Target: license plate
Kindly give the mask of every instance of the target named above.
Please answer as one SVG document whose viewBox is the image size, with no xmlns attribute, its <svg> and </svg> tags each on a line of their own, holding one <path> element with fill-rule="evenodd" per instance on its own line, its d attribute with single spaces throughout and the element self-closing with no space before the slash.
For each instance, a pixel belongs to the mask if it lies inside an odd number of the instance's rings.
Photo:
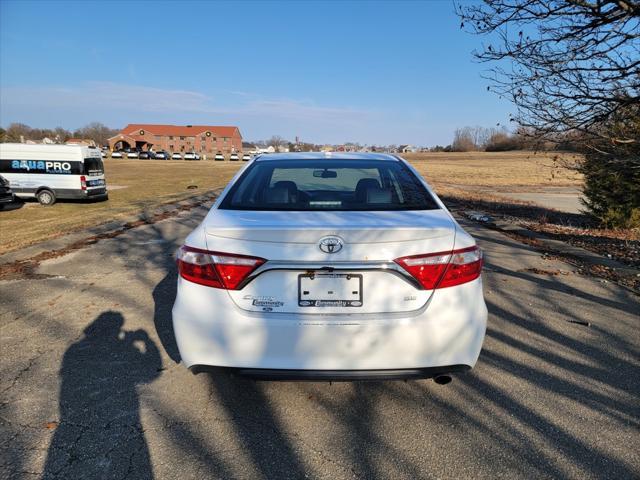
<svg viewBox="0 0 640 480">
<path fill-rule="evenodd" d="M 323 273 L 321 274 L 302 274 L 298 276 L 298 305 L 301 307 L 361 307 L 363 303 L 362 284 L 362 274 L 343 274 Z"/>
</svg>

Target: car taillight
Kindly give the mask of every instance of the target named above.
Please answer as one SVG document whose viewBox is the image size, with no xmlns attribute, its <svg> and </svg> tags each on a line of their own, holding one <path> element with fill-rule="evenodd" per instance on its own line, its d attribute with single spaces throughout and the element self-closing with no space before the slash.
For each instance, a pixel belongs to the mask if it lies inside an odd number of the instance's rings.
<svg viewBox="0 0 640 480">
<path fill-rule="evenodd" d="M 474 280 L 480 276 L 483 261 L 482 252 L 478 246 L 447 252 L 441 252 L 437 253 L 411 256 L 398 258 L 394 261 L 399 264 L 417 280 L 423 288 L 428 290 L 459 285 Z"/>
<path fill-rule="evenodd" d="M 86 182 L 86 178 L 83 174 L 80 178 L 81 186 L 81 190 L 86 190 L 87 186 Z"/>
<path fill-rule="evenodd" d="M 233 254 L 209 251 L 186 246 L 182 246 L 178 251 L 177 255 L 178 271 L 183 278 L 192 282 L 216 288 L 234 290 L 257 268 L 264 263 L 266 259 Z"/>
</svg>

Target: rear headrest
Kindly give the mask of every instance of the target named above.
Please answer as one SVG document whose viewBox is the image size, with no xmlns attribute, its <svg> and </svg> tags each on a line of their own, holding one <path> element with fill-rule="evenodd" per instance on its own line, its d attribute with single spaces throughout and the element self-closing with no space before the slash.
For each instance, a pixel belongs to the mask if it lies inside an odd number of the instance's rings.
<svg viewBox="0 0 640 480">
<path fill-rule="evenodd" d="M 296 183 L 292 181 L 278 181 L 274 184 L 274 188 L 287 188 L 291 194 L 296 193 L 298 189 Z"/>
<path fill-rule="evenodd" d="M 367 189 L 366 194 L 366 202 L 375 204 L 392 203 L 392 193 L 390 189 L 382 189 L 378 187 L 376 188 L 371 188 Z"/>
<path fill-rule="evenodd" d="M 274 186 L 266 189 L 264 197 L 265 202 L 268 203 L 285 204 L 291 202 L 291 196 L 288 188 L 284 187 L 278 187 Z"/>
<path fill-rule="evenodd" d="M 380 188 L 380 185 L 377 179 L 369 178 L 364 178 L 359 180 L 356 186 L 355 192 L 356 200 L 361 202 L 365 201 L 367 196 L 366 193 L 368 189 L 373 188 Z"/>
</svg>

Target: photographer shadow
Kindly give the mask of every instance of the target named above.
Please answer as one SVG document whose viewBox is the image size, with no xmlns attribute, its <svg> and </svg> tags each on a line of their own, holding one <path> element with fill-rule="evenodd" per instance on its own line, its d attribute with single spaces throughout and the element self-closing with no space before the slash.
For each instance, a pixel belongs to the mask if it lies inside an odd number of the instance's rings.
<svg viewBox="0 0 640 480">
<path fill-rule="evenodd" d="M 43 478 L 124 478 L 128 473 L 139 479 L 152 479 L 153 475 L 148 449 L 140 419 L 137 386 L 153 381 L 158 377 L 161 366 L 161 357 L 157 347 L 144 330 L 128 331 L 123 330 L 124 318 L 120 312 L 108 311 L 102 313 L 84 330 L 85 336 L 70 346 L 65 353 L 60 371 L 61 382 L 59 400 L 59 421 L 49 448 Z"/>
</svg>

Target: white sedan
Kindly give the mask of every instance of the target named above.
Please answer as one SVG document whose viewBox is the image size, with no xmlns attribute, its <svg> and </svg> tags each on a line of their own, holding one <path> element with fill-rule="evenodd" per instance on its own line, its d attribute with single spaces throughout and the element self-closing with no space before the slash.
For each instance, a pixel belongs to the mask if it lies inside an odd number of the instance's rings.
<svg viewBox="0 0 640 480">
<path fill-rule="evenodd" d="M 178 160 L 182 160 L 182 154 L 178 152 L 176 152 L 171 155 L 171 159 Z"/>
<path fill-rule="evenodd" d="M 482 253 L 471 236 L 464 231 L 413 167 L 398 157 L 381 154 L 346 154 L 298 153 L 261 156 L 246 165 L 225 189 L 201 224 L 189 235 L 177 254 L 179 276 L 173 314 L 174 331 L 183 363 L 195 373 L 221 369 L 256 378 L 341 380 L 370 379 L 435 378 L 437 383 L 449 383 L 452 374 L 471 369 L 478 359 L 485 334 L 487 315 L 481 284 Z"/>
</svg>

